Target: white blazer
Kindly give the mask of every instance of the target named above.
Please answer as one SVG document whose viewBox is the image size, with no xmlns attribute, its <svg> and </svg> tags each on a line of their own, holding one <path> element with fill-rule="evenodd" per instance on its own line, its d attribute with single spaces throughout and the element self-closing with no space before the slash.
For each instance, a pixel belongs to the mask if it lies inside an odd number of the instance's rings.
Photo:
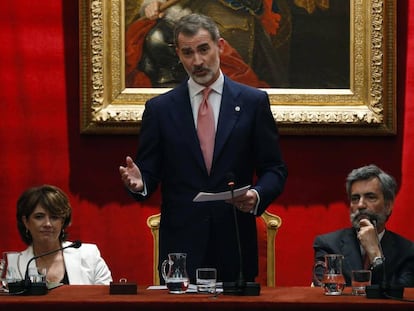
<svg viewBox="0 0 414 311">
<path fill-rule="evenodd" d="M 64 262 L 70 285 L 109 285 L 112 280 L 111 273 L 106 263 L 102 257 L 98 248 L 95 244 L 83 243 L 79 249 L 69 248 L 63 250 Z M 30 246 L 28 248 L 9 259 L 9 268 L 13 268 L 9 271 L 17 272 L 17 278 L 24 279 L 27 264 L 30 259 L 34 257 L 33 248 L 34 247 Z M 62 247 L 68 246 L 72 242 L 66 241 L 62 243 Z M 36 267 L 34 259 L 30 264 L 29 267 Z"/>
</svg>

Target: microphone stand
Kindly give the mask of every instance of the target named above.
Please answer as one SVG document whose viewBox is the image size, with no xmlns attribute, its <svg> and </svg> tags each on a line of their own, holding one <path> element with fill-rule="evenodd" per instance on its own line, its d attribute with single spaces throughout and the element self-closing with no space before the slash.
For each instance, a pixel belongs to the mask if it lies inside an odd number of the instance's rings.
<svg viewBox="0 0 414 311">
<path fill-rule="evenodd" d="M 246 282 L 244 278 L 243 271 L 243 261 L 241 247 L 239 228 L 238 224 L 236 207 L 232 203 L 235 227 L 239 258 L 239 276 L 235 282 L 223 282 L 223 295 L 248 296 L 260 296 L 260 284 L 255 282 Z M 232 202 L 234 202 L 234 181 L 232 180 L 228 182 L 231 193 Z"/>
<path fill-rule="evenodd" d="M 371 221 L 376 231 L 377 242 L 380 250 L 381 256 L 383 258 L 383 262 L 381 266 L 382 271 L 382 279 L 380 284 L 375 284 L 366 286 L 366 297 L 370 299 L 388 299 L 386 298 L 395 299 L 399 299 L 403 298 L 404 287 L 396 285 L 388 285 L 386 278 L 386 269 L 385 264 L 386 262 L 381 244 L 378 236 L 377 227 L 377 223 L 375 219 L 371 220 Z"/>
<path fill-rule="evenodd" d="M 75 241 L 69 245 L 32 257 L 27 263 L 26 267 L 25 276 L 24 280 L 13 282 L 8 283 L 8 287 L 10 295 L 42 295 L 46 294 L 48 289 L 46 281 L 42 282 L 32 282 L 29 276 L 29 266 L 32 261 L 37 259 L 63 250 L 67 248 L 79 248 L 83 244 L 79 241 Z"/>
</svg>

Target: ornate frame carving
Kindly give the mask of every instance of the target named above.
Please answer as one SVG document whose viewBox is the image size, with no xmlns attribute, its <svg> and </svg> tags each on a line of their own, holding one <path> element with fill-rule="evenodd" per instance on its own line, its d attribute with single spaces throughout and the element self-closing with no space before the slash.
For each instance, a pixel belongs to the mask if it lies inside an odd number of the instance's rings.
<svg viewBox="0 0 414 311">
<path fill-rule="evenodd" d="M 350 89 L 267 89 L 271 102 L 271 108 L 275 119 L 278 123 L 281 134 L 294 135 L 392 135 L 396 134 L 396 27 L 396 0 L 350 0 L 350 27 Z M 125 57 L 124 53 L 125 39 L 125 0 L 79 0 L 80 56 L 81 123 L 79 131 L 83 134 L 137 134 L 146 100 L 167 90 L 162 88 L 125 88 Z"/>
</svg>

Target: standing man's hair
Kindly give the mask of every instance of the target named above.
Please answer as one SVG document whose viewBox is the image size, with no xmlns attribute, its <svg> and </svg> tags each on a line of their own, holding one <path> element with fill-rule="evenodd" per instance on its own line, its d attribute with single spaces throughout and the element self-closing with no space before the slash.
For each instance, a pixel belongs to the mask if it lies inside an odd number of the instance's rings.
<svg viewBox="0 0 414 311">
<path fill-rule="evenodd" d="M 174 33 L 174 41 L 176 48 L 178 45 L 178 38 L 179 34 L 183 34 L 187 36 L 195 36 L 200 29 L 204 29 L 208 31 L 211 37 L 214 42 L 218 42 L 218 41 L 221 36 L 218 28 L 214 21 L 209 17 L 205 15 L 197 14 L 190 14 L 183 17 L 179 20 L 175 26 Z"/>
</svg>

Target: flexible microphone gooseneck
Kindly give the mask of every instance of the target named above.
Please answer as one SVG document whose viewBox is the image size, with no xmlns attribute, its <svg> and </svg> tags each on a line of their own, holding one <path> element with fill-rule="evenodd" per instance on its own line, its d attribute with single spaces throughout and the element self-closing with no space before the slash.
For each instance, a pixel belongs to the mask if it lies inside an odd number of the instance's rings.
<svg viewBox="0 0 414 311">
<path fill-rule="evenodd" d="M 236 208 L 233 203 L 233 213 L 235 226 L 237 242 L 239 258 L 239 276 L 236 282 L 236 285 L 240 287 L 244 286 L 245 284 L 244 276 L 243 271 L 243 262 L 241 246 L 239 229 L 237 217 Z M 232 202 L 234 202 L 234 187 L 235 183 L 234 179 L 235 179 L 233 174 L 229 173 L 228 180 L 228 185 L 230 189 Z"/>
<path fill-rule="evenodd" d="M 243 257 L 242 253 L 240 237 L 238 221 L 237 216 L 237 211 L 234 203 L 232 203 L 234 219 L 236 239 L 237 241 L 239 261 L 239 274 L 237 280 L 234 282 L 223 282 L 223 294 L 226 295 L 249 296 L 256 296 L 260 295 L 260 284 L 253 282 L 246 282 L 244 277 L 243 270 Z M 235 177 L 233 173 L 228 173 L 227 175 L 228 185 L 230 189 L 232 202 L 234 202 L 234 197 Z"/>
<path fill-rule="evenodd" d="M 11 294 L 18 295 L 22 294 L 27 295 L 41 295 L 46 294 L 47 290 L 46 282 L 31 282 L 29 275 L 29 267 L 32 261 L 45 256 L 61 251 L 68 248 L 78 248 L 82 245 L 82 241 L 77 240 L 72 243 L 64 247 L 59 248 L 33 257 L 27 262 L 24 280 L 25 281 L 21 282 L 9 283 L 9 293 Z"/>
<path fill-rule="evenodd" d="M 369 298 L 377 298 L 375 299 L 381 298 L 400 299 L 403 297 L 404 287 L 400 286 L 392 286 L 387 283 L 386 268 L 386 259 L 384 256 L 383 250 L 380 241 L 377 229 L 377 218 L 371 218 L 370 220 L 374 227 L 376 232 L 376 237 L 378 245 L 383 261 L 381 265 L 381 269 L 382 277 L 380 284 L 377 284 L 366 286 L 366 297 Z"/>
</svg>

